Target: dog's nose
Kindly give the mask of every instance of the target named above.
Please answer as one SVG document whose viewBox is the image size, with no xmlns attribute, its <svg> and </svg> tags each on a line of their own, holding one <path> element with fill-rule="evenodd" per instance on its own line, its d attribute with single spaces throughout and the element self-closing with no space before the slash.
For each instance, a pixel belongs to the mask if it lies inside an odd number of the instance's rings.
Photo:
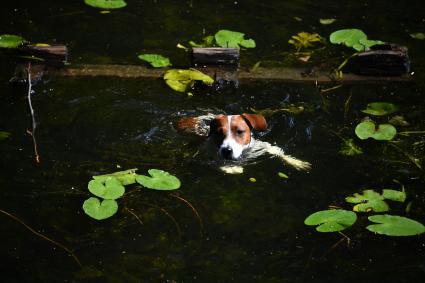
<svg viewBox="0 0 425 283">
<path fill-rule="evenodd" d="M 228 159 L 232 159 L 233 157 L 232 158 L 233 151 L 231 147 L 224 147 L 220 148 L 220 154 L 223 158 Z"/>
</svg>

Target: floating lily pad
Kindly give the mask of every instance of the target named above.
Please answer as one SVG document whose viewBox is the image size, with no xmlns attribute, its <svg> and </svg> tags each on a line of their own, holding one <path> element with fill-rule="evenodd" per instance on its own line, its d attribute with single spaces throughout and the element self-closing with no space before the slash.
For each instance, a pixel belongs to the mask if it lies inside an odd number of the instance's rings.
<svg viewBox="0 0 425 283">
<path fill-rule="evenodd" d="M 215 81 L 211 77 L 195 69 L 191 68 L 192 69 L 172 69 L 167 71 L 164 76 L 164 79 L 168 86 L 169 86 L 174 90 L 180 92 L 187 92 L 194 85 L 195 81 L 200 81 L 204 83 L 210 85 Z"/>
<path fill-rule="evenodd" d="M 395 112 L 398 111 L 398 107 L 395 105 L 391 103 L 383 102 L 374 102 L 367 104 L 367 105 L 366 109 L 362 110 L 360 110 L 364 113 L 377 116 L 381 116 L 390 114 Z"/>
<path fill-rule="evenodd" d="M 406 193 L 403 189 L 403 191 L 399 191 L 390 189 L 384 189 L 382 194 L 384 198 L 390 200 L 394 201 L 403 202 L 406 200 Z"/>
<path fill-rule="evenodd" d="M 117 9 L 125 7 L 128 4 L 123 0 L 84 0 L 87 5 L 97 8 L 106 9 Z"/>
<path fill-rule="evenodd" d="M 123 186 L 133 184 L 137 181 L 135 180 L 137 173 L 136 175 L 137 168 L 132 168 L 134 169 L 129 169 L 124 171 L 120 171 L 109 174 L 93 176 L 93 179 L 100 181 L 101 183 L 105 183 L 106 180 L 110 177 L 114 177 L 120 181 Z"/>
<path fill-rule="evenodd" d="M 0 131 L 0 140 L 4 140 L 10 138 L 11 134 L 10 132 L 2 131 Z"/>
<path fill-rule="evenodd" d="M 343 230 L 349 227 L 355 223 L 357 219 L 357 215 L 352 211 L 340 210 L 325 210 L 323 211 L 319 211 L 312 214 L 305 219 L 304 223 L 311 226 L 320 225 L 315 229 L 320 232 L 334 232 Z"/>
<path fill-rule="evenodd" d="M 107 177 L 104 183 L 98 180 L 92 180 L 88 183 L 88 187 L 89 191 L 95 195 L 104 199 L 116 199 L 120 197 L 124 194 L 125 190 L 124 186 L 123 186 L 119 180 L 114 177 Z"/>
<path fill-rule="evenodd" d="M 99 199 L 92 197 L 88 199 L 83 203 L 83 209 L 86 214 L 93 218 L 97 220 L 102 220 L 108 218 L 112 216 L 116 213 L 118 209 L 118 205 L 116 201 L 114 200 L 103 200 L 101 203 Z"/>
<path fill-rule="evenodd" d="M 415 39 L 424 40 L 425 38 L 425 33 L 419 32 L 420 33 L 416 33 L 410 34 L 411 37 Z"/>
<path fill-rule="evenodd" d="M 155 67 L 156 68 L 168 67 L 172 65 L 169 59 L 161 55 L 157 54 L 142 54 L 138 55 L 138 58 L 151 64 L 151 66 Z"/>
<path fill-rule="evenodd" d="M 0 48 L 16 48 L 23 44 L 25 41 L 25 39 L 21 37 L 16 35 L 3 34 L 1 35 L 0 36 Z"/>
<path fill-rule="evenodd" d="M 355 129 L 356 136 L 363 140 L 365 139 L 372 138 L 376 140 L 391 140 L 396 136 L 397 132 L 396 128 L 393 125 L 389 124 L 382 124 L 378 125 L 378 128 L 376 129 L 375 123 L 371 121 L 365 121 L 367 122 L 362 122 L 357 125 Z"/>
<path fill-rule="evenodd" d="M 156 169 L 151 169 L 147 171 L 151 176 L 138 175 L 135 180 L 140 184 L 147 188 L 151 189 L 160 190 L 174 190 L 178 189 L 181 185 L 181 183 L 179 179 L 173 175 L 172 175 L 165 171 Z"/>
<path fill-rule="evenodd" d="M 389 236 L 412 236 L 421 234 L 425 232 L 425 226 L 419 222 L 405 217 L 388 215 L 376 215 L 367 217 L 369 220 L 379 224 L 373 224 L 366 227 L 369 231 Z"/>
<path fill-rule="evenodd" d="M 251 39 L 246 39 L 244 38 L 245 34 L 243 33 L 227 30 L 219 30 L 215 35 L 214 37 L 216 42 L 218 46 L 225 48 L 240 48 L 240 46 L 247 48 L 255 48 L 256 46 L 255 41 Z"/>
<path fill-rule="evenodd" d="M 377 40 L 369 40 L 366 35 L 362 30 L 358 29 L 343 29 L 333 32 L 330 36 L 330 42 L 334 44 L 342 44 L 348 47 L 352 47 L 357 51 L 363 51 L 369 48 L 374 45 L 378 44 L 382 44 L 384 42 Z"/>
<path fill-rule="evenodd" d="M 360 212 L 368 212 L 372 211 L 377 212 L 385 212 L 389 210 L 389 206 L 384 200 L 384 196 L 372 190 L 364 190 L 362 194 L 356 193 L 352 196 L 344 198 L 347 202 L 357 204 L 353 207 L 353 211 Z"/>
</svg>

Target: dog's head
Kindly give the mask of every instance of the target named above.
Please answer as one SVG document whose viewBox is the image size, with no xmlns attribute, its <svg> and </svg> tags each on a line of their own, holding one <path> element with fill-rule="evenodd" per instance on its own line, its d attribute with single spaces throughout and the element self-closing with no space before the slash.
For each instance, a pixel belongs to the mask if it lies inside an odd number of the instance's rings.
<svg viewBox="0 0 425 283">
<path fill-rule="evenodd" d="M 252 130 L 263 131 L 267 130 L 267 123 L 265 119 L 262 115 L 254 114 L 242 114 L 240 115 L 218 115 L 211 121 L 209 135 L 218 147 L 219 153 L 223 158 L 235 160 L 240 158 L 245 149 L 249 148 L 252 140 Z"/>
</svg>

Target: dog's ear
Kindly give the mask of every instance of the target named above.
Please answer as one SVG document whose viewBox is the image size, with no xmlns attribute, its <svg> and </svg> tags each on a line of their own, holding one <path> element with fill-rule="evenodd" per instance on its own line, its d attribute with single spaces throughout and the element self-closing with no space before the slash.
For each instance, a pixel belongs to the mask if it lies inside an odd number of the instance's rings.
<svg viewBox="0 0 425 283">
<path fill-rule="evenodd" d="M 258 131 L 265 131 L 267 128 L 267 123 L 264 117 L 264 116 L 257 114 L 251 114 L 243 113 L 241 116 L 245 119 L 250 127 L 250 128 L 254 129 Z"/>
</svg>

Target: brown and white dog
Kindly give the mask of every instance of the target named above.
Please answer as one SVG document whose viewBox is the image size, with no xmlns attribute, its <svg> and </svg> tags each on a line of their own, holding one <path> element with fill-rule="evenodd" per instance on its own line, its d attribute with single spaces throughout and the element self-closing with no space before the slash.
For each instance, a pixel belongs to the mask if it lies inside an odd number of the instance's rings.
<svg viewBox="0 0 425 283">
<path fill-rule="evenodd" d="M 253 130 L 258 131 L 267 131 L 267 123 L 265 119 L 262 115 L 254 114 L 248 114 L 244 113 L 239 115 L 226 115 L 222 114 L 218 115 L 209 114 L 196 117 L 190 117 L 182 118 L 176 122 L 176 129 L 181 132 L 192 134 L 203 137 L 207 137 L 212 140 L 217 147 L 219 155 L 224 159 L 235 160 L 239 160 L 244 154 L 244 159 L 251 160 L 265 154 L 269 154 L 278 157 L 298 170 L 307 170 L 311 167 L 310 163 L 302 161 L 285 154 L 280 147 L 274 146 L 269 143 L 256 140 L 253 136 Z"/>
</svg>

